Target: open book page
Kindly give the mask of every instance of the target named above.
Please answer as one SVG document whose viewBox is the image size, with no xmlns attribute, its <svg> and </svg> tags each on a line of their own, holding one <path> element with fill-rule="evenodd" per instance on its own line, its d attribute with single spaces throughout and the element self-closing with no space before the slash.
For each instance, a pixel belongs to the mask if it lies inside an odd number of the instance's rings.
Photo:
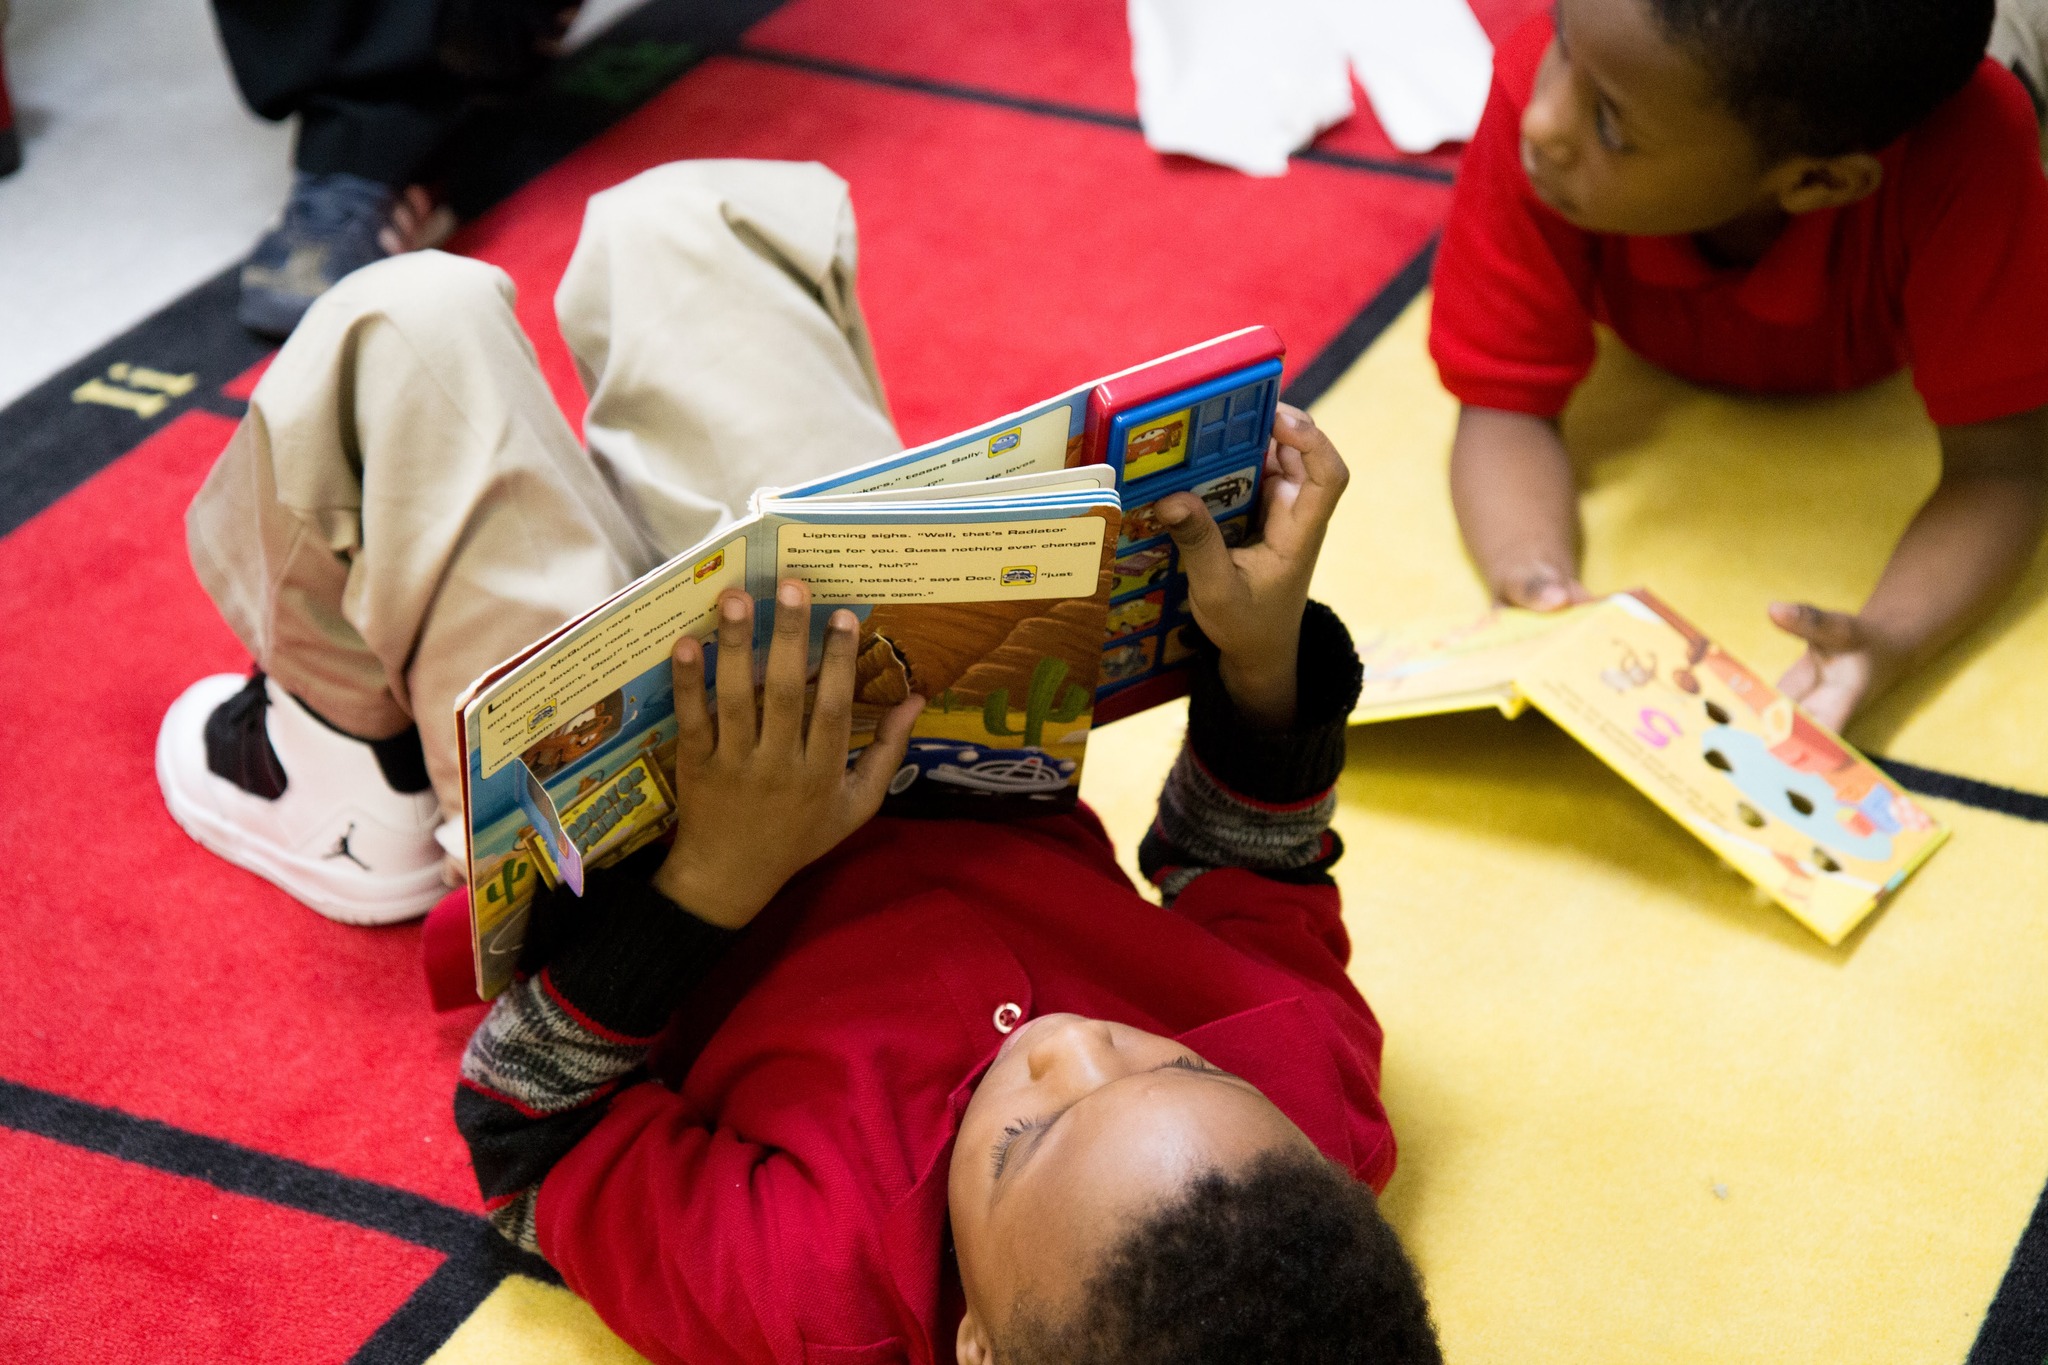
<svg viewBox="0 0 2048 1365">
<path fill-rule="evenodd" d="M 1091 465 L 996 477 L 969 485 L 945 484 L 854 492 L 833 491 L 805 496 L 766 494 L 757 499 L 757 510 L 799 515 L 828 507 L 866 508 L 879 504 L 902 504 L 973 497 L 994 499 L 1064 492 L 1085 492 L 1116 489 L 1116 472 L 1104 465 Z"/>
<path fill-rule="evenodd" d="M 831 609 L 843 603 L 862 619 L 860 749 L 887 708 L 911 690 L 931 698 L 890 798 L 896 808 L 988 812 L 1073 800 L 1089 727 L 1181 694 L 1192 653 L 1185 579 L 1152 504 L 1171 491 L 1200 496 L 1234 545 L 1251 538 L 1285 349 L 1270 328 L 1250 327 L 1198 344 L 955 435 L 793 488 L 757 490 L 747 515 L 478 678 L 458 704 L 480 990 L 488 998 L 510 978 L 534 890 L 544 882 L 580 887 L 583 869 L 621 858 L 672 828 L 674 724 L 668 657 L 680 634 L 710 637 L 717 595 L 735 585 L 768 602 L 778 575 L 803 577 L 815 591 L 814 652 Z"/>
<path fill-rule="evenodd" d="M 1269 327 L 1246 327 L 1128 368 L 979 426 L 840 473 L 772 492 L 783 498 L 803 498 L 963 484 L 1090 463 L 1108 463 L 1117 473 L 1120 486 L 1153 470 L 1177 467 L 1199 445 L 1183 411 L 1161 413 L 1168 421 L 1147 421 L 1137 434 L 1142 452 L 1163 441 L 1162 449 L 1149 453 L 1151 465 L 1125 468 L 1122 432 L 1113 444 L 1105 431 L 1096 435 L 1104 449 L 1086 450 L 1092 396 L 1150 373 L 1171 374 L 1176 389 L 1187 390 L 1253 363 L 1273 361 L 1285 351 Z M 1255 441 L 1260 452 L 1271 429 L 1273 395 L 1249 394 L 1235 410 L 1225 403 L 1216 416 L 1238 418 L 1241 427 L 1251 427 L 1244 415 L 1262 405 L 1267 411 Z M 1141 385 L 1130 390 L 1135 398 L 1152 399 L 1159 395 Z M 1225 441 L 1219 434 L 1212 449 L 1198 451 L 1205 458 L 1221 451 Z M 1174 446 L 1183 456 L 1178 460 L 1166 446 Z M 1183 419 L 1176 431 L 1172 419 Z"/>
<path fill-rule="evenodd" d="M 780 492 L 772 501 L 831 499 L 1036 475 L 1064 467 L 1109 469 L 1126 509 L 1120 536 L 1107 635 L 1101 647 L 1096 718 L 1101 724 L 1183 695 L 1194 652 L 1186 581 L 1174 546 L 1155 512 L 1159 498 L 1184 491 L 1201 498 L 1233 547 L 1251 540 L 1281 381 L 1284 344 L 1270 327 L 1247 327 L 1124 370 L 967 432 L 837 475 Z"/>
<path fill-rule="evenodd" d="M 823 508 L 780 517 L 776 535 L 777 575 L 803 578 L 823 611 L 844 605 L 861 618 L 853 748 L 865 747 L 882 715 L 913 693 L 927 697 L 887 808 L 895 813 L 981 815 L 1028 813 L 1075 800 L 1094 704 L 1117 516 L 1114 491 L 1097 489 L 1008 504 L 910 504 L 888 512 Z"/>
<path fill-rule="evenodd" d="M 890 807 L 899 813 L 981 814 L 1046 808 L 1075 800 L 1094 697 L 1118 517 L 1117 494 L 1088 475 L 1057 489 L 939 500 L 820 502 L 793 512 L 776 502 L 650 574 L 479 683 L 461 713 L 478 990 L 488 998 L 511 980 L 532 898 L 541 885 L 581 886 L 583 871 L 622 858 L 673 828 L 675 729 L 670 653 L 681 634 L 705 639 L 709 670 L 716 669 L 716 601 L 727 588 L 742 587 L 757 600 L 757 669 L 764 661 L 775 583 L 794 576 L 812 588 L 811 666 L 815 672 L 829 615 L 843 606 L 861 620 L 853 754 L 870 744 L 879 718 L 913 690 L 931 699 L 891 788 Z"/>
<path fill-rule="evenodd" d="M 1537 707 L 1709 845 L 1829 944 L 1837 944 L 1940 845 L 1948 832 L 1880 770 L 1651 594 L 1639 591 L 1609 598 L 1548 644 L 1516 673 L 1517 687 Z"/>
<path fill-rule="evenodd" d="M 772 492 L 778 499 L 795 499 L 973 484 L 995 479 L 1058 470 L 1082 463 L 1081 446 L 1085 425 L 1088 386 L 1082 386 L 1034 406 L 971 429 L 837 474 Z"/>
<path fill-rule="evenodd" d="M 1362 690 L 1350 718 L 1352 724 L 1494 708 L 1511 718 L 1522 712 L 1527 702 L 1515 684 L 1517 673 L 1561 632 L 1583 618 L 1586 607 L 1550 613 L 1499 607 L 1477 615 L 1420 622 L 1408 626 L 1362 631 L 1357 644 L 1364 670 Z"/>
<path fill-rule="evenodd" d="M 580 890 L 583 867 L 615 861 L 660 836 L 672 825 L 675 724 L 669 655 L 683 633 L 706 636 L 715 629 L 716 601 L 726 589 L 750 585 L 750 536 L 758 531 L 758 519 L 748 519 L 654 571 L 478 681 L 458 711 L 458 732 L 465 751 L 464 788 L 473 935 L 480 993 L 490 999 L 510 981 L 525 934 L 527 908 L 543 882 L 566 882 Z"/>
</svg>

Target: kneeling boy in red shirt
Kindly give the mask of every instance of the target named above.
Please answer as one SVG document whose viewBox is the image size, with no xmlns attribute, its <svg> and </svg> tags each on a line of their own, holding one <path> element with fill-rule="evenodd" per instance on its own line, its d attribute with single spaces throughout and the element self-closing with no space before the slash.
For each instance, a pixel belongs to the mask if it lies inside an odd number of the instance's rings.
<svg viewBox="0 0 2048 1365">
<path fill-rule="evenodd" d="M 658 1361 L 1027 1364 L 1038 1362 L 1439 1362 L 1420 1285 L 1372 1197 L 1393 1171 L 1394 1140 L 1378 1098 L 1381 1030 L 1344 971 L 1349 949 L 1329 868 L 1341 849 L 1327 828 L 1360 666 L 1341 623 L 1305 597 L 1315 557 L 1346 476 L 1338 453 L 1303 414 L 1283 408 L 1269 465 L 1263 542 L 1232 550 L 1193 496 L 1162 501 L 1205 637 L 1183 749 L 1141 857 L 1166 906 L 1138 896 L 1088 812 L 1006 823 L 873 819 L 920 701 L 906 701 L 851 773 L 846 767 L 856 635 L 850 612 L 833 619 L 807 735 L 802 717 L 809 596 L 797 582 L 781 585 L 758 720 L 751 677 L 752 602 L 737 593 L 723 601 L 715 714 L 706 706 L 701 648 L 686 638 L 675 650 L 680 821 L 676 843 L 593 876 L 584 901 L 539 905 L 527 976 L 501 997 L 467 1048 L 455 1109 L 496 1222 L 511 1238 L 542 1253 L 628 1342 Z"/>
<path fill-rule="evenodd" d="M 1653 363 L 1699 384 L 1758 394 L 1830 393 L 1869 384 L 1908 366 L 1940 433 L 1944 472 L 1858 613 L 1776 603 L 1770 617 L 1809 646 L 1781 685 L 1823 723 L 1839 730 L 1860 706 L 1947 645 L 2009 589 L 2040 541 L 2048 497 L 2048 189 L 2037 160 L 2037 111 L 2020 80 L 1984 56 L 1994 0 L 1562 0 L 1498 51 L 1493 98 L 1468 154 L 1437 268 L 1431 348 L 1446 387 L 1465 404 L 1452 455 L 1452 494 L 1467 548 L 1499 601 L 1550 610 L 1580 599 L 1576 486 L 1556 419 L 1593 362 L 1596 320 Z M 2040 27 L 2039 0 L 2008 0 L 2010 23 Z"/>
</svg>

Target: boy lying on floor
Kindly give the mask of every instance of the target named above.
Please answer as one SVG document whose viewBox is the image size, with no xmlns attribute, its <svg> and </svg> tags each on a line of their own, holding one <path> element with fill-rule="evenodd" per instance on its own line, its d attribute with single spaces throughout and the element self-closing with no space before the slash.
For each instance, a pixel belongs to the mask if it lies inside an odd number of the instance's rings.
<svg viewBox="0 0 2048 1365">
<path fill-rule="evenodd" d="M 698 651 L 678 646 L 682 832 L 676 847 L 592 876 L 587 897 L 539 920 L 532 974 L 497 1003 L 468 1053 L 457 1111 L 501 1227 L 546 1254 L 629 1340 L 659 1360 L 837 1362 L 962 1360 L 1437 1361 L 1421 1289 L 1372 1197 L 1393 1170 L 1394 1142 L 1377 1096 L 1381 1031 L 1348 978 L 1327 823 L 1358 666 L 1342 627 L 1304 593 L 1344 473 L 1340 458 L 1303 415 L 1283 412 L 1261 545 L 1228 551 L 1197 499 L 1177 500 L 1197 620 L 1211 632 L 1183 754 L 1144 857 L 1173 908 L 1139 898 L 1086 813 L 1008 824 L 866 822 L 911 716 L 848 778 L 849 634 L 835 634 L 807 741 L 797 712 L 800 664 L 785 630 L 758 726 L 749 687 L 720 688 L 716 726 L 705 713 Z M 378 923 L 421 913 L 442 893 L 435 824 L 461 815 L 452 698 L 475 675 L 735 514 L 758 484 L 796 482 L 896 448 L 854 290 L 854 229 L 844 184 L 819 166 L 713 161 L 664 166 L 593 198 L 555 307 L 590 396 L 587 454 L 563 421 L 513 313 L 510 281 L 486 264 L 425 251 L 358 270 L 321 298 L 280 353 L 187 517 L 194 567 L 261 671 L 198 681 L 165 715 L 156 762 L 169 808 L 202 843 L 337 919 Z M 752 604 L 736 600 L 719 666 L 747 672 Z M 782 620 L 806 619 L 798 587 Z"/>
<path fill-rule="evenodd" d="M 1699 384 L 1759 394 L 1830 393 L 1868 385 L 1908 365 L 1941 437 L 1942 476 L 1859 613 L 1777 603 L 1770 618 L 1809 647 L 1780 685 L 1824 724 L 1840 730 L 1858 708 L 1944 648 L 2009 590 L 2040 542 L 2048 501 L 2048 190 L 2039 161 L 2045 0 L 2003 0 L 1999 48 L 2022 77 L 1985 58 L 1994 0 L 1561 0 L 1498 51 L 1492 99 L 1465 162 L 1437 269 L 1431 347 L 1445 385 L 1464 405 L 1452 456 L 1451 488 L 1466 546 L 1499 601 L 1547 610 L 1582 599 L 1576 483 L 1556 419 L 1593 362 L 1596 320 L 1653 363 Z"/>
<path fill-rule="evenodd" d="M 581 901 L 562 895 L 537 905 L 526 976 L 500 997 L 467 1048 L 455 1109 L 495 1221 L 508 1236 L 544 1255 L 626 1340 L 659 1361 L 932 1362 L 952 1353 L 962 1365 L 1438 1361 L 1420 1286 L 1371 1196 L 1392 1171 L 1394 1143 L 1377 1096 L 1381 1031 L 1344 972 L 1348 946 L 1329 869 L 1340 847 L 1327 828 L 1360 666 L 1338 619 L 1305 599 L 1314 559 L 1346 474 L 1334 449 L 1302 414 L 1282 409 L 1260 544 L 1232 551 L 1192 494 L 1161 505 L 1182 553 L 1204 645 L 1184 747 L 1141 855 L 1166 907 L 1135 893 L 1087 811 L 1008 823 L 873 820 L 921 700 L 904 702 L 849 772 L 856 620 L 842 610 L 830 622 L 808 735 L 803 720 L 809 596 L 794 580 L 781 584 L 757 721 L 750 598 L 722 599 L 715 718 L 706 704 L 702 647 L 687 637 L 674 650 L 680 819 L 675 841 L 593 876 Z"/>
</svg>

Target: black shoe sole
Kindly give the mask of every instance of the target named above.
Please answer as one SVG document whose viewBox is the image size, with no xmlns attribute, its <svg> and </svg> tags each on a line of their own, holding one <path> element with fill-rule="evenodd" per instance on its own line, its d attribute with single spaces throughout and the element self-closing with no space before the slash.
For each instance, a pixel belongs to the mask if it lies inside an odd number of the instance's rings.
<svg viewBox="0 0 2048 1365">
<path fill-rule="evenodd" d="M 311 305 L 312 300 L 303 300 L 280 295 L 268 290 L 253 289 L 243 286 L 237 308 L 237 319 L 242 326 L 256 335 L 280 342 L 288 338 Z"/>
<path fill-rule="evenodd" d="M 23 160 L 21 142 L 17 131 L 10 127 L 0 132 L 0 176 L 10 175 L 21 167 Z"/>
</svg>

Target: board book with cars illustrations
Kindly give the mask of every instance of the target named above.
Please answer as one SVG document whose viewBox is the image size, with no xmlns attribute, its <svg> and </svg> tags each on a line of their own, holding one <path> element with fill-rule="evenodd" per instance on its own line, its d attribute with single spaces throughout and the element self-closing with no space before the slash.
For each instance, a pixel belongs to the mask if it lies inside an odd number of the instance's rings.
<svg viewBox="0 0 2048 1365">
<path fill-rule="evenodd" d="M 1883 772 L 1653 595 L 1639 589 L 1556 614 L 1497 608 L 1481 616 L 1366 634 L 1359 640 L 1365 682 L 1351 720 L 1360 723 L 1494 707 L 1511 718 L 1533 705 L 1672 816 L 1823 940 L 1836 946 L 1944 842 L 1948 832 Z"/>
<path fill-rule="evenodd" d="M 1201 496 L 1232 545 L 1250 537 L 1278 395 L 1284 350 L 1273 329 L 1254 326 L 1091 383 L 965 432 L 799 486 L 757 491 L 749 512 L 484 674 L 458 700 L 473 945 L 479 995 L 489 1000 L 512 979 L 532 899 L 543 885 L 582 889 L 584 870 L 620 860 L 673 828 L 675 731 L 670 654 L 684 633 L 706 640 L 707 675 L 715 673 L 715 602 L 734 587 L 757 599 L 757 643 L 764 653 L 775 583 L 794 576 L 811 588 L 813 669 L 830 614 L 846 607 L 860 619 L 852 754 L 870 744 L 879 718 L 914 692 L 927 698 L 884 812 L 982 816 L 1044 811 L 1075 800 L 1089 729 L 1185 693 L 1193 651 L 1184 577 L 1153 504 L 1170 492 Z"/>
</svg>

